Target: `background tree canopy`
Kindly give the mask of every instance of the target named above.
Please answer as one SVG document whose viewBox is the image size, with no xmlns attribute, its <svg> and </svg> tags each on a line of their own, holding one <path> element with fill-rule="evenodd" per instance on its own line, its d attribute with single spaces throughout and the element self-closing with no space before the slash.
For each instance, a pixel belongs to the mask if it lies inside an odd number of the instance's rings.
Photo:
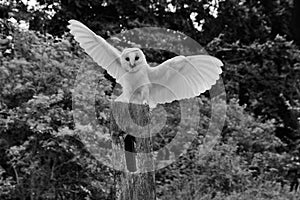
<svg viewBox="0 0 300 200">
<path fill-rule="evenodd" d="M 285 0 L 272 1 L 240 0 L 217 1 L 213 0 L 92 0 L 37 0 L 38 5 L 34 7 L 28 6 L 25 0 L 5 0 L 0 2 L 0 199 L 114 199 L 115 192 L 114 183 L 115 172 L 97 161 L 81 142 L 78 136 L 81 130 L 75 130 L 72 112 L 72 93 L 76 75 L 80 67 L 84 66 L 88 69 L 98 67 L 82 50 L 71 37 L 66 27 L 69 19 L 77 19 L 105 38 L 133 28 L 142 27 L 162 27 L 181 32 L 197 41 L 204 49 L 224 62 L 223 79 L 226 88 L 228 107 L 227 117 L 220 141 L 213 150 L 204 156 L 200 153 L 202 140 L 211 115 L 210 110 L 211 103 L 207 92 L 198 97 L 203 103 L 201 110 L 202 118 L 199 124 L 198 136 L 186 154 L 168 167 L 156 172 L 157 193 L 160 199 L 297 199 L 300 195 L 287 192 L 296 188 L 300 174 L 300 128 L 299 124 L 300 114 L 300 32 L 298 27 L 300 8 L 299 1 Z M 108 125 L 109 100 L 114 97 L 113 88 L 118 87 L 112 78 L 100 69 L 99 75 L 92 74 L 99 82 L 99 94 L 97 94 L 97 112 L 98 120 L 104 135 L 109 135 Z M 170 141 L 178 131 L 189 131 L 188 125 L 178 126 L 177 120 L 171 120 L 162 133 L 156 138 L 154 147 L 158 149 Z M 174 56 L 172 53 L 153 49 L 143 49 L 149 62 L 158 63 Z M 164 106 L 172 119 L 178 119 L 177 102 Z M 166 160 L 171 159 L 176 149 L 159 157 Z M 20 28 L 17 24 L 29 25 L 29 30 Z M 88 129 L 88 125 L 81 128 Z M 109 137 L 103 139 L 110 141 Z"/>
</svg>

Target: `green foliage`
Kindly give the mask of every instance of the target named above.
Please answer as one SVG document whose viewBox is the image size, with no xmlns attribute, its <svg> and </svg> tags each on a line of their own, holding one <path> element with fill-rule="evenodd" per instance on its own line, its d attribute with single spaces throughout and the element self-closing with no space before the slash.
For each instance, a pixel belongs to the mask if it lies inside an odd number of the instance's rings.
<svg viewBox="0 0 300 200">
<path fill-rule="evenodd" d="M 192 145 L 187 154 L 166 168 L 157 172 L 158 194 L 161 195 L 161 199 L 210 199 L 214 197 L 223 198 L 236 198 L 235 196 L 247 199 L 247 193 L 257 192 L 256 196 L 265 195 L 262 193 L 267 192 L 267 195 L 277 196 L 285 196 L 290 194 L 284 188 L 279 195 L 280 187 L 276 181 L 281 178 L 284 179 L 283 174 L 287 172 L 284 169 L 286 164 L 287 156 L 277 153 L 276 149 L 285 146 L 274 134 L 274 122 L 270 121 L 264 123 L 245 112 L 243 107 L 239 106 L 236 101 L 231 101 L 228 107 L 226 126 L 223 137 L 218 140 L 222 140 L 212 149 L 208 152 L 204 153 L 201 143 L 201 137 Z M 253 176 L 251 169 L 256 165 L 260 171 L 258 176 Z M 277 193 L 275 190 L 270 191 L 264 190 L 260 187 L 265 187 L 269 188 L 276 186 L 278 189 Z M 208 111 L 210 107 L 205 107 Z"/>
<path fill-rule="evenodd" d="M 299 154 L 299 119 L 300 115 L 299 88 L 299 76 L 300 56 L 299 48 L 291 41 L 292 35 L 288 26 L 292 13 L 293 3 L 287 0 L 273 1 L 248 1 L 236 0 L 220 1 L 218 5 L 208 1 L 173 0 L 169 1 L 85 1 L 45 1 L 39 0 L 41 10 L 29 10 L 20 0 L 6 2 L 0 7 L 1 12 L 0 79 L 0 199 L 114 199 L 114 172 L 96 160 L 107 161 L 110 155 L 104 153 L 94 156 L 98 146 L 91 147 L 83 144 L 82 132 L 91 137 L 96 127 L 102 137 L 99 145 L 110 148 L 111 142 L 109 134 L 109 103 L 122 89 L 88 57 L 71 38 L 65 35 L 59 39 L 49 34 L 62 35 L 66 30 L 67 20 L 72 18 L 79 19 L 101 35 L 106 37 L 134 27 L 156 26 L 179 30 L 190 36 L 225 63 L 223 77 L 225 83 L 228 106 L 227 117 L 222 135 L 211 142 L 209 148 L 205 147 L 204 143 L 211 116 L 211 103 L 207 97 L 207 93 L 199 97 L 201 120 L 180 123 L 179 102 L 162 106 L 168 114 L 166 126 L 155 138 L 154 148 L 157 150 L 169 143 L 177 133 L 193 133 L 197 139 L 188 147 L 183 147 L 187 153 L 170 165 L 156 173 L 157 195 L 161 199 L 299 199 L 299 195 L 289 192 L 289 185 L 292 178 L 288 171 L 299 168 L 297 162 L 292 160 Z M 176 32 L 163 40 L 168 44 L 161 42 L 160 33 L 144 32 L 136 32 L 137 38 L 124 37 L 126 41 L 141 41 L 147 44 L 153 44 L 160 40 L 156 47 L 162 47 L 181 54 L 204 53 L 203 48 L 189 49 L 182 46 L 182 33 Z M 174 54 L 153 49 L 143 49 L 151 63 L 159 63 L 175 55 Z M 82 102 L 84 108 L 75 113 L 71 103 L 75 85 L 86 79 L 95 83 L 88 88 L 83 84 L 74 100 Z M 39 32 L 19 30 L 10 26 L 6 20 L 10 16 L 29 22 L 30 28 Z M 182 153 L 177 142 L 174 146 L 158 155 L 162 161 L 169 162 Z M 91 124 L 90 112 L 94 107 L 86 95 L 88 91 L 95 95 L 96 120 Z M 79 114 L 84 121 L 75 129 L 74 115 Z M 193 22 L 204 25 L 200 32 L 193 26 Z M 160 116 L 164 116 L 165 111 L 159 111 L 156 126 L 160 125 Z M 190 18 L 191 13 L 197 13 L 194 22 Z M 212 12 L 213 8 L 218 9 L 217 17 Z M 192 128 L 195 123 L 199 123 L 196 130 Z M 54 15 L 49 15 L 49 11 L 55 11 Z M 169 5 L 176 9 L 171 12 Z M 125 46 L 116 42 L 117 47 Z M 175 38 L 178 45 L 173 45 Z"/>
<path fill-rule="evenodd" d="M 208 42 L 222 34 L 224 35 L 224 42 L 233 43 L 237 41 L 248 45 L 256 41 L 263 43 L 269 39 L 274 39 L 277 34 L 287 36 L 292 39 L 291 27 L 289 26 L 292 18 L 292 14 L 293 2 L 289 0 L 272 1 L 268 0 L 263 1 L 243 0 L 229 0 L 227 1 L 219 1 L 218 18 L 205 18 L 206 22 L 203 27 L 205 36 L 206 34 L 209 39 L 205 41 Z"/>
<path fill-rule="evenodd" d="M 110 195 L 113 182 L 112 173 L 108 168 L 97 162 L 85 149 L 83 145 L 72 129 L 74 125 L 72 114 L 72 93 L 74 82 L 78 68 L 85 65 L 94 65 L 90 59 L 86 57 L 80 52 L 71 55 L 72 47 L 67 39 L 54 39 L 51 35 L 44 36 L 30 31 L 26 32 L 15 29 L 13 37 L 14 47 L 14 57 L 4 57 L 1 61 L 1 70 L 5 73 L 1 73 L 0 86 L 1 105 L 0 109 L 1 139 L 8 142 L 1 157 L 1 165 L 4 169 L 1 180 L 0 199 L 18 199 L 22 197 L 40 199 L 83 199 L 92 197 L 104 199 Z"/>
<path fill-rule="evenodd" d="M 147 1 L 141 0 L 137 1 L 123 0 L 102 0 L 94 1 L 90 0 L 84 1 L 76 0 L 72 1 L 44 0 L 38 0 L 41 9 L 29 9 L 21 0 L 11 1 L 5 8 L 9 6 L 11 15 L 13 15 L 19 20 L 24 20 L 30 22 L 30 29 L 50 33 L 56 35 L 62 35 L 66 30 L 67 21 L 70 19 L 79 19 L 101 35 L 105 37 L 118 33 L 122 30 L 140 27 L 163 27 L 182 31 L 202 44 L 206 44 L 219 35 L 224 34 L 226 42 L 232 43 L 238 40 L 246 44 L 250 44 L 255 41 L 265 42 L 266 40 L 275 38 L 277 34 L 287 36 L 289 40 L 294 39 L 293 31 L 291 27 L 292 16 L 294 6 L 293 1 L 289 0 L 272 1 L 270 0 L 260 1 L 232 0 L 226 1 L 198 0 L 161 0 Z M 200 32 L 193 24 L 203 27 Z M 195 16 L 195 19 L 191 19 L 191 15 Z M 16 8 L 13 12 L 11 8 Z"/>
<path fill-rule="evenodd" d="M 274 40 L 268 40 L 264 43 L 255 42 L 248 46 L 238 42 L 231 44 L 225 42 L 221 38 L 217 38 L 211 42 L 208 46 L 210 50 L 216 52 L 217 56 L 223 58 L 226 64 L 225 66 L 224 79 L 227 80 L 226 87 L 227 95 L 231 98 L 233 97 L 239 99 L 240 105 L 247 105 L 246 110 L 251 112 L 265 120 L 276 120 L 276 125 L 285 127 L 288 130 L 284 133 L 278 133 L 278 137 L 285 140 L 294 140 L 297 136 L 297 132 L 299 129 L 299 111 L 296 109 L 299 105 L 299 76 L 300 52 L 298 47 L 283 37 L 278 35 Z"/>
</svg>

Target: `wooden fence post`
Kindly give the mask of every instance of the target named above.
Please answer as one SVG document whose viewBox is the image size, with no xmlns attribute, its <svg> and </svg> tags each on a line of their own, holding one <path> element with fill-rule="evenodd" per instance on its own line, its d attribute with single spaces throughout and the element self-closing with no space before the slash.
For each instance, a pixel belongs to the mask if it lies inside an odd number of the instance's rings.
<svg viewBox="0 0 300 200">
<path fill-rule="evenodd" d="M 113 141 L 113 167 L 121 172 L 117 177 L 116 194 L 118 200 L 144 200 L 142 199 L 152 200 L 156 200 L 155 185 L 155 175 L 152 151 L 152 140 L 149 126 L 150 122 L 149 107 L 145 105 L 130 104 L 118 102 L 113 102 L 111 108 L 111 130 L 110 130 Z"/>
</svg>

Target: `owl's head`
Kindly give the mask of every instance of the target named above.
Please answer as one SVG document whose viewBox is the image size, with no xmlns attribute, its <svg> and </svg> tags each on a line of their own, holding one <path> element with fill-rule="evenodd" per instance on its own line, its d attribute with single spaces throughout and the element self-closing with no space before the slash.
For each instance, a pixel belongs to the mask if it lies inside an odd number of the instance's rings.
<svg viewBox="0 0 300 200">
<path fill-rule="evenodd" d="M 129 72 L 135 72 L 137 71 L 141 68 L 147 63 L 145 57 L 145 56 L 142 51 L 138 48 L 128 48 L 124 50 L 123 51 L 121 55 L 121 63 L 125 70 Z"/>
</svg>

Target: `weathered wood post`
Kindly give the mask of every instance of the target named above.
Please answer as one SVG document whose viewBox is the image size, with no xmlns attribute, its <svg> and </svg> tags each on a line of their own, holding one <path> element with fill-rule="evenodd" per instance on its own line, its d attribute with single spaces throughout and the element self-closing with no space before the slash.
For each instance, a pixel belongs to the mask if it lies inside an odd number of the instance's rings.
<svg viewBox="0 0 300 200">
<path fill-rule="evenodd" d="M 111 130 L 110 130 L 113 141 L 113 166 L 120 171 L 118 178 L 116 195 L 118 200 L 156 200 L 155 185 L 155 176 L 152 152 L 152 140 L 150 132 L 150 122 L 149 107 L 145 105 L 130 104 L 118 102 L 113 102 L 111 106 Z"/>
</svg>

